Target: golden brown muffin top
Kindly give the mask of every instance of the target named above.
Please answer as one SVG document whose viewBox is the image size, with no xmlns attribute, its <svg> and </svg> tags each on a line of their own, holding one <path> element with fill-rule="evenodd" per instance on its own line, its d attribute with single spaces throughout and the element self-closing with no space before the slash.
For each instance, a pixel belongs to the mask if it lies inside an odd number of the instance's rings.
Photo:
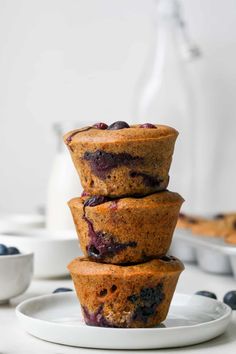
<svg viewBox="0 0 236 354">
<path fill-rule="evenodd" d="M 144 274 L 146 275 L 150 275 L 158 273 L 180 272 L 185 268 L 182 262 L 176 258 L 171 256 L 165 256 L 161 258 L 151 260 L 144 263 L 131 265 L 119 265 L 100 263 L 95 262 L 88 259 L 84 257 L 79 257 L 73 260 L 68 266 L 69 271 L 75 274 L 77 273 L 85 275 L 109 275 L 125 277 L 140 275 Z"/>
<path fill-rule="evenodd" d="M 140 128 L 140 125 L 132 125 L 128 128 L 119 129 L 115 130 L 102 129 L 98 129 L 94 127 L 86 127 L 79 129 L 71 131 L 64 135 L 64 141 L 68 146 L 73 140 L 73 143 L 82 142 L 113 142 L 123 140 L 139 140 L 160 139 L 164 138 L 168 136 L 172 136 L 177 137 L 178 133 L 175 129 L 168 126 L 155 124 L 156 129 Z"/>
<path fill-rule="evenodd" d="M 185 200 L 177 193 L 168 191 L 164 191 L 141 197 L 127 197 L 109 200 L 97 205 L 91 207 L 96 209 L 96 211 L 102 212 L 106 212 L 107 208 L 112 207 L 112 203 L 116 202 L 116 209 L 128 208 L 127 207 L 134 209 L 142 209 L 146 208 L 149 209 L 157 206 L 157 204 L 169 205 L 172 204 L 182 204 Z M 79 197 L 71 199 L 68 204 L 73 207 L 83 206 L 84 202 L 90 198 L 93 198 L 94 196 L 85 196 L 83 197 Z"/>
</svg>

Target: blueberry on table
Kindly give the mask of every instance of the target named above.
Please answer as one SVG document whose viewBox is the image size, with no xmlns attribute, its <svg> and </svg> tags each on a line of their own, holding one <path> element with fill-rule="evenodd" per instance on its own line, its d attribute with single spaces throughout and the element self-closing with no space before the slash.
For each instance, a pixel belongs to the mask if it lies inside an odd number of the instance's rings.
<svg viewBox="0 0 236 354">
<path fill-rule="evenodd" d="M 73 291 L 71 288 L 61 287 L 56 289 L 52 292 L 55 293 L 68 292 Z"/>
<path fill-rule="evenodd" d="M 225 294 L 223 300 L 224 303 L 231 307 L 232 310 L 236 310 L 236 291 L 234 290 L 232 291 L 230 291 Z"/>
<path fill-rule="evenodd" d="M 198 291 L 194 294 L 203 296 L 208 297 L 213 299 L 217 299 L 217 296 L 213 293 L 209 291 L 207 291 L 201 290 L 203 291 Z"/>
<path fill-rule="evenodd" d="M 13 255 L 20 254 L 20 252 L 18 248 L 14 247 L 8 247 L 8 255 Z"/>
<path fill-rule="evenodd" d="M 0 256 L 5 255 L 9 254 L 8 253 L 8 249 L 4 244 L 0 244 Z"/>
<path fill-rule="evenodd" d="M 130 128 L 130 126 L 128 125 L 129 124 L 123 121 L 117 121 L 113 123 L 106 129 L 111 130 L 117 130 L 126 128 Z"/>
</svg>

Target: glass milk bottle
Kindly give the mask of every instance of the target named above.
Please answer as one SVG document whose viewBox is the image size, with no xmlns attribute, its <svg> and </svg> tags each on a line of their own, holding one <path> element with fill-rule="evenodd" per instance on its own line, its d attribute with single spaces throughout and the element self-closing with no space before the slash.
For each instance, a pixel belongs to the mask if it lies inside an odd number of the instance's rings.
<svg viewBox="0 0 236 354">
<path fill-rule="evenodd" d="M 185 208 L 192 209 L 193 205 L 193 197 L 192 193 L 194 170 L 194 143 L 193 139 L 194 133 L 195 113 L 195 102 L 192 87 L 192 83 L 188 71 L 188 65 L 192 65 L 190 60 L 199 57 L 200 52 L 196 46 L 192 45 L 182 18 L 178 1 L 174 0 L 161 0 L 156 3 L 156 32 L 155 43 L 153 47 L 153 61 L 147 68 L 137 87 L 136 95 L 134 105 L 134 116 L 141 123 L 147 122 L 170 125 L 178 130 L 180 134 L 177 139 L 173 161 L 171 167 L 169 189 L 181 193 L 186 200 Z"/>
<path fill-rule="evenodd" d="M 74 229 L 73 220 L 67 203 L 71 198 L 80 196 L 83 190 L 80 181 L 79 177 L 73 163 L 69 152 L 63 141 L 63 135 L 69 131 L 89 124 L 86 122 L 78 122 L 78 124 L 66 122 L 64 123 L 58 123 L 53 126 L 57 135 L 58 143 L 57 153 L 56 154 L 53 162 L 48 184 L 47 194 L 46 217 L 46 227 L 51 230 L 59 230 Z"/>
</svg>

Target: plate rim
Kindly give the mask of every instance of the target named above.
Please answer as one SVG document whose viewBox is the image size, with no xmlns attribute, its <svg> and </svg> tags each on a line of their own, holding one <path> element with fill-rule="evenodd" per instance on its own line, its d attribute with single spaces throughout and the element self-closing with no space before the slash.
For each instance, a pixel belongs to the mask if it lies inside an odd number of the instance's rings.
<svg viewBox="0 0 236 354">
<path fill-rule="evenodd" d="M 22 319 L 31 320 L 40 323 L 46 323 L 51 326 L 60 328 L 65 326 L 65 323 L 56 322 L 48 321 L 50 320 L 41 319 L 31 316 L 24 314 L 22 308 L 30 303 L 38 300 L 50 298 L 55 296 L 60 297 L 70 297 L 74 295 L 76 297 L 75 291 L 69 292 L 53 294 L 49 294 L 41 295 L 27 299 L 22 302 L 15 307 L 15 312 L 18 319 Z M 221 306 L 225 308 L 224 314 L 217 318 L 212 320 L 201 323 L 194 324 L 187 326 L 187 325 L 175 327 L 176 326 L 164 328 L 165 332 L 174 330 L 176 331 L 201 327 L 202 328 L 210 326 L 208 325 L 213 325 L 223 321 L 232 316 L 232 309 L 226 304 L 218 300 L 202 296 L 200 297 L 208 302 L 217 302 Z M 155 332 L 158 330 L 163 330 L 163 328 L 156 327 L 140 328 L 119 328 L 107 327 L 89 326 L 85 324 L 79 328 L 82 330 L 94 331 L 92 330 L 101 331 L 116 331 L 116 334 L 118 331 L 127 332 Z M 201 295 L 180 293 L 176 293 L 173 295 L 178 297 L 193 298 L 197 298 Z M 72 326 L 74 327 L 74 325 L 66 325 L 67 327 Z M 80 307 L 79 300 L 78 302 Z"/>
</svg>

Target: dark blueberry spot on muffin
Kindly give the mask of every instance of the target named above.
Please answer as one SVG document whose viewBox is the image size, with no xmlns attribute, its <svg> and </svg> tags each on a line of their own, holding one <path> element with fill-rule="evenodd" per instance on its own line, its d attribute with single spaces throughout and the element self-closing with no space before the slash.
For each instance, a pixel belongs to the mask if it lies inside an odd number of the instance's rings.
<svg viewBox="0 0 236 354">
<path fill-rule="evenodd" d="M 104 317 L 103 312 L 103 305 L 100 305 L 96 312 L 92 313 L 88 311 L 88 309 L 84 306 L 82 306 L 85 322 L 88 325 L 92 326 L 107 327 L 117 327 L 114 325 Z"/>
<path fill-rule="evenodd" d="M 188 217 L 188 222 L 192 224 L 197 224 L 198 222 L 198 220 L 192 217 Z"/>
<path fill-rule="evenodd" d="M 225 215 L 221 213 L 214 215 L 214 217 L 212 218 L 217 219 L 224 219 Z"/>
<path fill-rule="evenodd" d="M 236 231 L 236 221 L 234 221 L 232 227 L 233 225 L 233 227 Z"/>
<path fill-rule="evenodd" d="M 107 289 L 104 289 L 100 291 L 99 296 L 101 297 L 105 297 L 103 296 L 107 295 Z"/>
<path fill-rule="evenodd" d="M 106 202 L 109 201 L 109 198 L 104 196 L 98 196 L 94 195 L 96 196 L 92 196 L 85 201 L 84 204 L 85 208 L 87 206 L 92 207 Z"/>
<path fill-rule="evenodd" d="M 113 123 L 106 129 L 111 130 L 118 130 L 126 128 L 130 128 L 129 124 L 123 121 L 117 121 Z"/>
<path fill-rule="evenodd" d="M 20 254 L 20 252 L 18 248 L 14 247 L 8 247 L 8 255 L 13 255 Z"/>
<path fill-rule="evenodd" d="M 163 284 L 159 283 L 157 286 L 153 287 L 142 288 L 138 297 L 137 304 L 132 317 L 134 321 L 135 320 L 146 322 L 148 321 L 149 317 L 154 315 L 156 312 L 158 305 L 164 300 L 165 296 L 164 292 L 163 291 Z"/>
<path fill-rule="evenodd" d="M 158 128 L 154 125 L 150 123 L 145 123 L 141 125 L 138 127 L 143 128 L 156 129 Z"/>
<path fill-rule="evenodd" d="M 182 219 L 186 219 L 187 216 L 183 213 L 180 212 L 179 214 L 179 218 Z"/>
<path fill-rule="evenodd" d="M 114 237 L 112 235 L 105 233 L 101 231 L 95 232 L 92 222 L 86 217 L 84 215 L 84 220 L 88 223 L 90 242 L 88 246 L 87 245 L 87 250 L 89 257 L 96 259 L 101 259 L 101 260 L 105 257 L 112 257 L 123 250 L 129 247 L 133 248 L 137 246 L 137 242 L 131 241 L 126 243 L 122 243 L 116 242 Z"/>
<path fill-rule="evenodd" d="M 151 188 L 159 187 L 163 181 L 162 179 L 159 179 L 155 177 L 148 174 L 147 174 L 140 172 L 135 171 L 131 171 L 130 173 L 130 177 L 134 178 L 137 177 L 142 177 L 144 185 L 148 187 L 153 187 Z"/>
<path fill-rule="evenodd" d="M 111 291 L 112 293 L 116 291 L 117 290 L 117 286 L 113 284 L 111 288 Z"/>
<path fill-rule="evenodd" d="M 90 245 L 88 249 L 88 254 L 92 257 L 96 258 L 100 258 L 100 252 L 94 245 Z"/>
<path fill-rule="evenodd" d="M 107 176 L 113 169 L 123 165 L 126 166 L 131 167 L 136 166 L 137 163 L 139 163 L 143 162 L 143 158 L 137 156 L 133 156 L 127 153 L 108 153 L 104 151 L 100 150 L 98 150 L 94 152 L 90 152 L 88 151 L 84 153 L 83 159 L 89 162 L 92 170 L 95 175 L 100 178 L 103 179 L 107 178 Z"/>
<path fill-rule="evenodd" d="M 108 128 L 108 125 L 102 122 L 100 122 L 95 124 L 92 126 L 98 129 L 104 130 Z"/>
<path fill-rule="evenodd" d="M 134 294 L 129 296 L 128 295 L 127 300 L 133 303 L 135 303 L 138 299 L 139 297 L 136 295 Z"/>
</svg>

